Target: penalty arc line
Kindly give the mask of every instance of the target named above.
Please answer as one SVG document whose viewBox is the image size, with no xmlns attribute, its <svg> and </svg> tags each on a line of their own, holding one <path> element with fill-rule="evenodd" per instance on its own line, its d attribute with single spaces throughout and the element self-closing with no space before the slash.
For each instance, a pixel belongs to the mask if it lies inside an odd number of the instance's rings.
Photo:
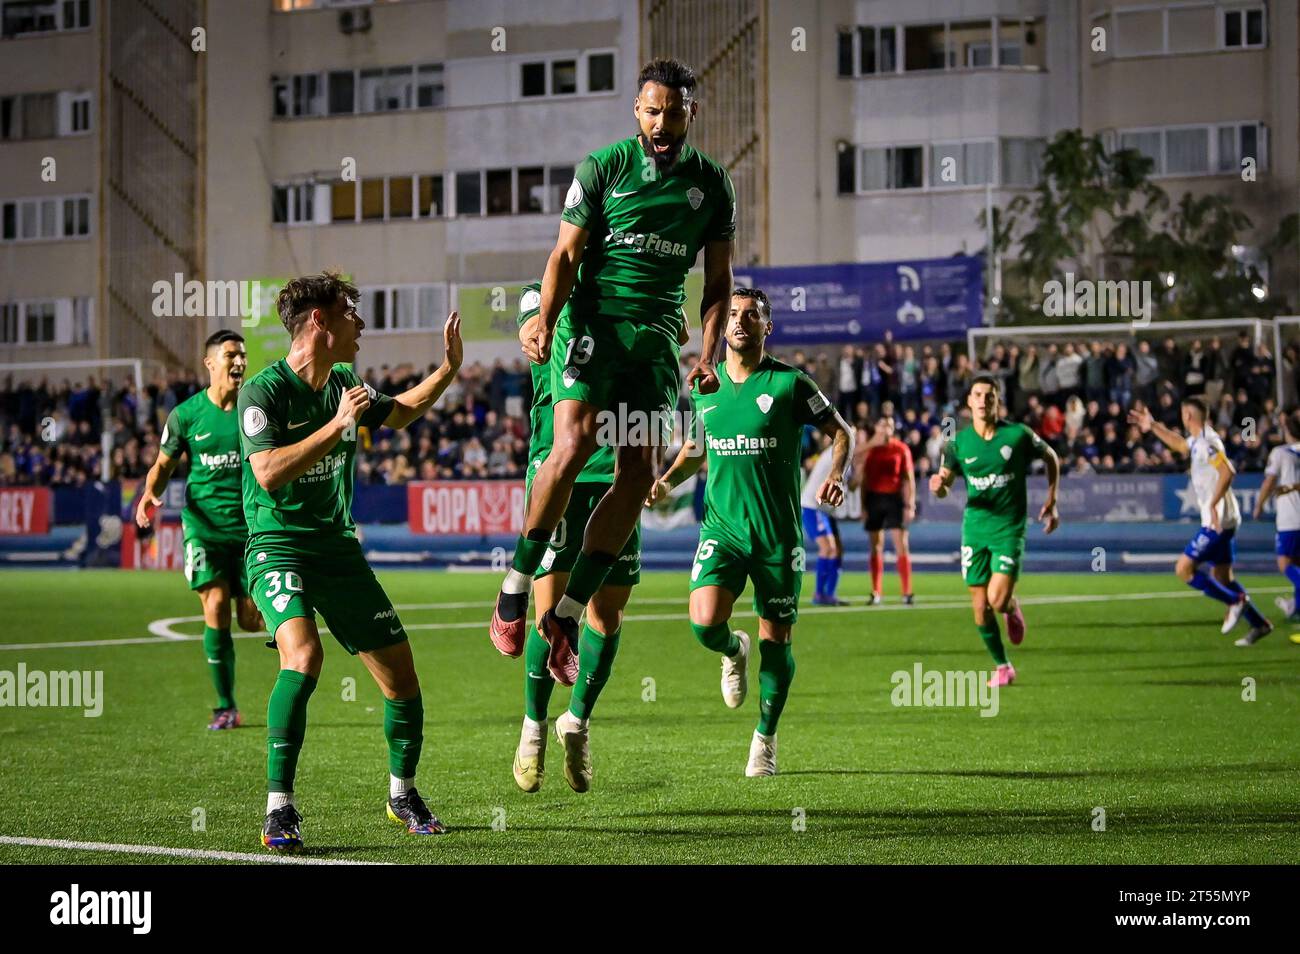
<svg viewBox="0 0 1300 954">
<path fill-rule="evenodd" d="M 0 651 L 33 651 L 45 649 L 90 648 L 133 645 L 150 645 L 200 641 L 202 636 L 176 633 L 170 624 L 203 621 L 201 616 L 159 619 L 148 626 L 153 636 L 58 642 L 0 643 Z M 1161 591 L 1120 594 L 1101 594 L 1019 597 L 1021 605 L 1028 606 L 1203 597 L 1198 591 Z M 809 607 L 801 610 L 801 616 L 855 614 L 864 613 L 873 615 L 890 612 L 917 613 L 928 610 L 958 610 L 971 608 L 969 599 L 912 605 L 894 604 L 873 607 L 864 603 L 842 607 Z M 404 626 L 409 631 L 471 630 L 485 628 L 480 620 L 446 623 L 417 623 Z M 688 612 L 657 614 L 629 614 L 624 617 L 624 623 L 682 621 L 690 619 Z M 491 602 L 448 604 L 399 604 L 395 609 L 488 608 Z M 1292 592 L 1292 587 L 1259 587 L 1251 592 L 1271 593 Z M 266 633 L 232 633 L 234 639 L 266 639 Z M 653 598 L 640 603 L 682 603 L 677 599 Z M 756 615 L 751 609 L 735 612 L 734 617 L 752 618 Z M 320 632 L 327 635 L 328 629 L 322 626 Z"/>
<path fill-rule="evenodd" d="M 364 861 L 341 859 L 321 859 L 240 852 L 160 846 L 89 842 L 9 836 L 0 836 L 0 846 L 6 845 L 67 850 L 188 858 L 206 860 L 234 861 L 275 864 L 320 865 L 383 865 L 387 862 Z"/>
</svg>

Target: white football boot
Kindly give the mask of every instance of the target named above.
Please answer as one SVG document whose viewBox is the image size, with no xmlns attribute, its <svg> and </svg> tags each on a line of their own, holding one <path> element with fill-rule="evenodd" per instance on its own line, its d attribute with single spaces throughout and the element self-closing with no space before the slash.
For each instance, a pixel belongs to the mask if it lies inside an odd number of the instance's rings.
<svg viewBox="0 0 1300 954">
<path fill-rule="evenodd" d="M 733 657 L 723 654 L 721 664 L 721 690 L 724 702 L 730 708 L 738 708 L 744 703 L 747 692 L 747 673 L 751 642 L 750 636 L 743 631 L 736 630 L 735 634 L 740 642 L 740 651 Z"/>
</svg>

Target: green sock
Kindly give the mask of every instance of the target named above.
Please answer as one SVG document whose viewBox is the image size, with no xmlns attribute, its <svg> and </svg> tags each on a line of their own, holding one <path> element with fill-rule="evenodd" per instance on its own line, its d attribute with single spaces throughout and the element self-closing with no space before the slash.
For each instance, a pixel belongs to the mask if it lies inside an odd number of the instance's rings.
<svg viewBox="0 0 1300 954">
<path fill-rule="evenodd" d="M 708 626 L 702 626 L 692 622 L 691 627 L 698 641 L 707 649 L 730 656 L 734 655 L 740 648 L 740 641 L 730 629 L 729 624 L 724 622 Z"/>
<path fill-rule="evenodd" d="M 547 666 L 549 645 L 540 634 L 535 625 L 530 625 L 526 640 L 524 657 L 525 661 L 525 684 L 524 688 L 525 712 L 528 718 L 540 723 L 547 719 L 547 709 L 555 684 Z"/>
<path fill-rule="evenodd" d="M 537 571 L 550 539 L 552 533 L 539 529 L 535 529 L 525 534 L 520 535 L 517 541 L 511 565 L 513 569 L 529 577 L 533 576 Z"/>
<path fill-rule="evenodd" d="M 603 584 L 616 558 L 613 554 L 602 552 L 587 553 L 582 551 L 576 560 L 568 581 L 564 595 L 585 606 L 596 592 Z"/>
<path fill-rule="evenodd" d="M 308 701 L 317 684 L 316 680 L 308 675 L 283 668 L 279 672 L 268 703 L 268 756 L 267 760 L 268 788 L 270 792 L 293 792 L 298 757 L 305 734 Z"/>
<path fill-rule="evenodd" d="M 1007 655 L 1001 638 L 999 626 L 995 614 L 990 611 L 987 618 L 991 621 L 977 627 L 980 635 L 996 664 L 1003 665 L 1008 663 Z"/>
<path fill-rule="evenodd" d="M 384 733 L 388 744 L 390 773 L 397 778 L 414 779 L 422 748 L 424 714 L 421 694 L 409 699 L 385 699 Z"/>
<path fill-rule="evenodd" d="M 229 628 L 221 629 L 205 626 L 203 634 L 203 645 L 209 669 L 210 678 L 216 691 L 219 709 L 235 708 L 233 692 L 235 670 L 233 641 Z"/>
<path fill-rule="evenodd" d="M 784 707 L 796 668 L 791 644 L 759 639 L 760 659 L 760 717 L 757 728 L 761 734 L 770 735 L 776 733 L 779 719 Z"/>
<path fill-rule="evenodd" d="M 579 719 L 588 719 L 599 695 L 610 675 L 619 644 L 621 629 L 606 637 L 584 622 L 581 631 L 579 649 L 579 674 L 571 695 L 570 712 Z"/>
</svg>

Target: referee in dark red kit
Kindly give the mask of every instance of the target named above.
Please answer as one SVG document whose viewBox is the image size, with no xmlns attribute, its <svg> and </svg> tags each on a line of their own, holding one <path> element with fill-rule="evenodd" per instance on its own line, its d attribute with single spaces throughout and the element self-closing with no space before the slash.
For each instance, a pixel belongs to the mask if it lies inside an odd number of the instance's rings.
<svg viewBox="0 0 1300 954">
<path fill-rule="evenodd" d="M 892 532 L 904 604 L 912 606 L 911 566 L 907 527 L 915 516 L 916 493 L 912 454 L 907 444 L 895 436 L 895 421 L 890 415 L 876 420 L 871 438 L 863 443 L 853 467 L 853 480 L 861 480 L 863 511 L 871 545 L 870 566 L 872 581 L 871 606 L 883 603 L 882 586 L 886 528 Z"/>
</svg>

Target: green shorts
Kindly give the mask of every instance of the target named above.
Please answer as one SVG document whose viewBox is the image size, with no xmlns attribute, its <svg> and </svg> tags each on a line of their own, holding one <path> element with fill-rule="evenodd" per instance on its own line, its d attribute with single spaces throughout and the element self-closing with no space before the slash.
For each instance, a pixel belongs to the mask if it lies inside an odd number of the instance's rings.
<svg viewBox="0 0 1300 954">
<path fill-rule="evenodd" d="M 987 584 L 994 573 L 1000 573 L 1008 576 L 1014 581 L 1018 579 L 1024 555 L 1025 539 L 1022 535 L 987 539 L 977 544 L 970 544 L 963 538 L 961 549 L 961 567 L 966 586 L 979 586 Z"/>
<path fill-rule="evenodd" d="M 738 546 L 706 526 L 702 526 L 691 576 L 690 591 L 707 586 L 720 586 L 738 598 L 744 591 L 747 577 L 754 582 L 754 609 L 760 618 L 784 624 L 794 624 L 798 618 L 798 607 L 806 559 L 803 546 L 793 546 L 787 554 L 756 554 Z"/>
<path fill-rule="evenodd" d="M 359 541 L 354 537 L 321 537 L 317 535 L 262 535 L 251 540 L 245 561 L 252 595 L 266 622 L 267 630 L 273 635 L 285 621 L 298 617 L 312 619 L 318 611 L 333 636 L 351 654 L 376 650 L 406 641 L 407 635 L 397 613 L 366 560 Z"/>
<path fill-rule="evenodd" d="M 610 487 L 607 483 L 580 482 L 575 484 L 564 516 L 556 528 L 535 577 L 540 578 L 552 573 L 570 573 L 581 550 L 585 528 L 592 512 Z M 640 581 L 640 528 L 639 521 L 611 569 L 603 585 L 616 586 L 634 586 Z"/>
<path fill-rule="evenodd" d="M 244 558 L 246 540 L 218 539 L 187 531 L 184 535 L 184 552 L 185 556 L 184 573 L 192 591 L 198 591 L 223 578 L 227 582 L 232 597 L 238 598 L 249 594 Z"/>
<path fill-rule="evenodd" d="M 663 415 L 656 420 L 661 427 L 670 427 L 680 388 L 679 362 L 680 348 L 676 341 L 664 332 L 630 321 L 598 316 L 587 318 L 573 316 L 566 308 L 559 319 L 553 344 L 550 368 L 553 403 L 573 399 L 589 403 L 602 410 L 649 415 L 656 412 Z M 626 425 L 629 432 L 637 425 L 634 419 Z M 665 445 L 672 439 L 670 434 L 660 439 Z M 647 418 L 640 426 L 648 429 L 651 419 Z"/>
</svg>

